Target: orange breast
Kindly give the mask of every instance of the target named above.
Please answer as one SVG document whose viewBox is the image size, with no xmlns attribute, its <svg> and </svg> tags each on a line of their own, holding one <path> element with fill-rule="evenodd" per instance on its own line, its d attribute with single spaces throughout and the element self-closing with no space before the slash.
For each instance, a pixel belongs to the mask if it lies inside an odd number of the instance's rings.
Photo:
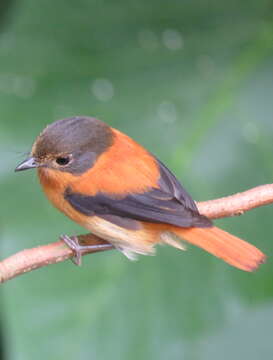
<svg viewBox="0 0 273 360">
<path fill-rule="evenodd" d="M 85 224 L 88 220 L 88 217 L 82 214 L 77 211 L 65 200 L 64 195 L 65 189 L 67 188 L 67 184 L 74 180 L 74 176 L 68 173 L 64 173 L 46 168 L 38 168 L 38 174 L 40 182 L 45 193 L 47 197 L 54 206 L 73 220 L 83 226 L 85 226 Z"/>
</svg>

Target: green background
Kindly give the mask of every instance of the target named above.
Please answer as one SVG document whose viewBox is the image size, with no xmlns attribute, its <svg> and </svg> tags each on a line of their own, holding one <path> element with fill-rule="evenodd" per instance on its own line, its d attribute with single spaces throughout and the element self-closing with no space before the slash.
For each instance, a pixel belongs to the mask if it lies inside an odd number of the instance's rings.
<svg viewBox="0 0 273 360">
<path fill-rule="evenodd" d="M 273 121 L 273 2 L 268 0 L 231 1 L 215 0 L 172 1 L 40 0 L 23 0 L 1 4 L 0 53 L 0 213 L 1 259 L 22 249 L 56 241 L 61 233 L 74 234 L 83 231 L 52 207 L 42 193 L 34 172 L 14 173 L 13 169 L 24 158 L 36 136 L 47 124 L 59 118 L 76 115 L 93 115 L 127 133 L 154 153 L 171 168 L 196 200 L 206 200 L 230 194 L 272 181 L 273 172 L 272 151 Z M 240 217 L 221 220 L 216 223 L 260 247 L 270 257 L 257 273 L 244 273 L 195 248 L 185 253 L 166 247 L 159 247 L 155 257 L 141 257 L 138 262 L 130 262 L 118 252 L 103 253 L 84 257 L 84 266 L 77 268 L 70 261 L 38 270 L 1 285 L 1 317 L 3 358 L 15 360 L 44 359 L 111 359 L 115 360 L 154 359 L 210 360 L 215 359 L 269 359 L 273 357 L 273 263 L 271 255 L 273 250 L 272 207 L 268 206 L 250 212 Z"/>
</svg>

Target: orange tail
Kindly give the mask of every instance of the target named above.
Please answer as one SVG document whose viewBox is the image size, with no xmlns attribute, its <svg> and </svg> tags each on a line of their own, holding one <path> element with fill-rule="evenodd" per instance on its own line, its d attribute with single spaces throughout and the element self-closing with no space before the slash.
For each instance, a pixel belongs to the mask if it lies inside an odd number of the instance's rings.
<svg viewBox="0 0 273 360">
<path fill-rule="evenodd" d="M 193 244 L 222 259 L 231 265 L 243 270 L 251 272 L 258 268 L 259 265 L 265 262 L 266 257 L 259 249 L 243 240 L 224 231 L 217 227 L 205 228 L 192 228 L 186 229 L 176 227 L 175 232 L 178 236 Z"/>
</svg>

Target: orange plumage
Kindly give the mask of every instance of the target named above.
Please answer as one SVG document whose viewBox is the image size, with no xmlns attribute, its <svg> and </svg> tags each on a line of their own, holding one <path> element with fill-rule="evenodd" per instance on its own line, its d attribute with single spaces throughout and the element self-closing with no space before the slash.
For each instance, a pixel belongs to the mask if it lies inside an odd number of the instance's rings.
<svg viewBox="0 0 273 360">
<path fill-rule="evenodd" d="M 142 147 L 130 138 L 117 130 L 112 128 L 113 134 L 113 144 L 99 158 L 95 165 L 89 170 L 81 176 L 81 179 L 74 182 L 71 187 L 76 192 L 93 195 L 99 192 L 107 192 L 111 194 L 122 194 L 134 192 L 141 192 L 156 185 L 160 175 L 158 169 L 157 165 L 153 157 Z M 141 169 L 141 171 L 136 172 L 137 169 Z"/>
<path fill-rule="evenodd" d="M 246 271 L 254 271 L 265 259 L 264 254 L 254 246 L 212 225 L 209 219 L 199 214 L 194 202 L 172 173 L 159 161 L 139 144 L 124 134 L 93 118 L 77 117 L 58 121 L 47 127 L 37 139 L 33 147 L 30 159 L 18 166 L 17 170 L 24 170 L 31 167 L 37 167 L 40 181 L 46 195 L 53 204 L 73 220 L 98 236 L 108 241 L 130 258 L 137 254 L 150 254 L 154 252 L 154 246 L 158 243 L 165 243 L 181 249 L 185 247 L 179 240 L 184 240 L 197 246 L 222 259 L 231 265 Z"/>
</svg>

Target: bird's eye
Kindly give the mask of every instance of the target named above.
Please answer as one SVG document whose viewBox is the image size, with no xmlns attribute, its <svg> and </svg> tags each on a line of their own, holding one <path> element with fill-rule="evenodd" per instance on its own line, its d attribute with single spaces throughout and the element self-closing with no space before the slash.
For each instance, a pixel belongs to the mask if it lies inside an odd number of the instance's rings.
<svg viewBox="0 0 273 360">
<path fill-rule="evenodd" d="M 71 159 L 69 156 L 64 156 L 60 157 L 57 157 L 55 161 L 56 161 L 56 163 L 60 166 L 64 166 L 68 164 L 69 164 L 69 163 Z"/>
</svg>

